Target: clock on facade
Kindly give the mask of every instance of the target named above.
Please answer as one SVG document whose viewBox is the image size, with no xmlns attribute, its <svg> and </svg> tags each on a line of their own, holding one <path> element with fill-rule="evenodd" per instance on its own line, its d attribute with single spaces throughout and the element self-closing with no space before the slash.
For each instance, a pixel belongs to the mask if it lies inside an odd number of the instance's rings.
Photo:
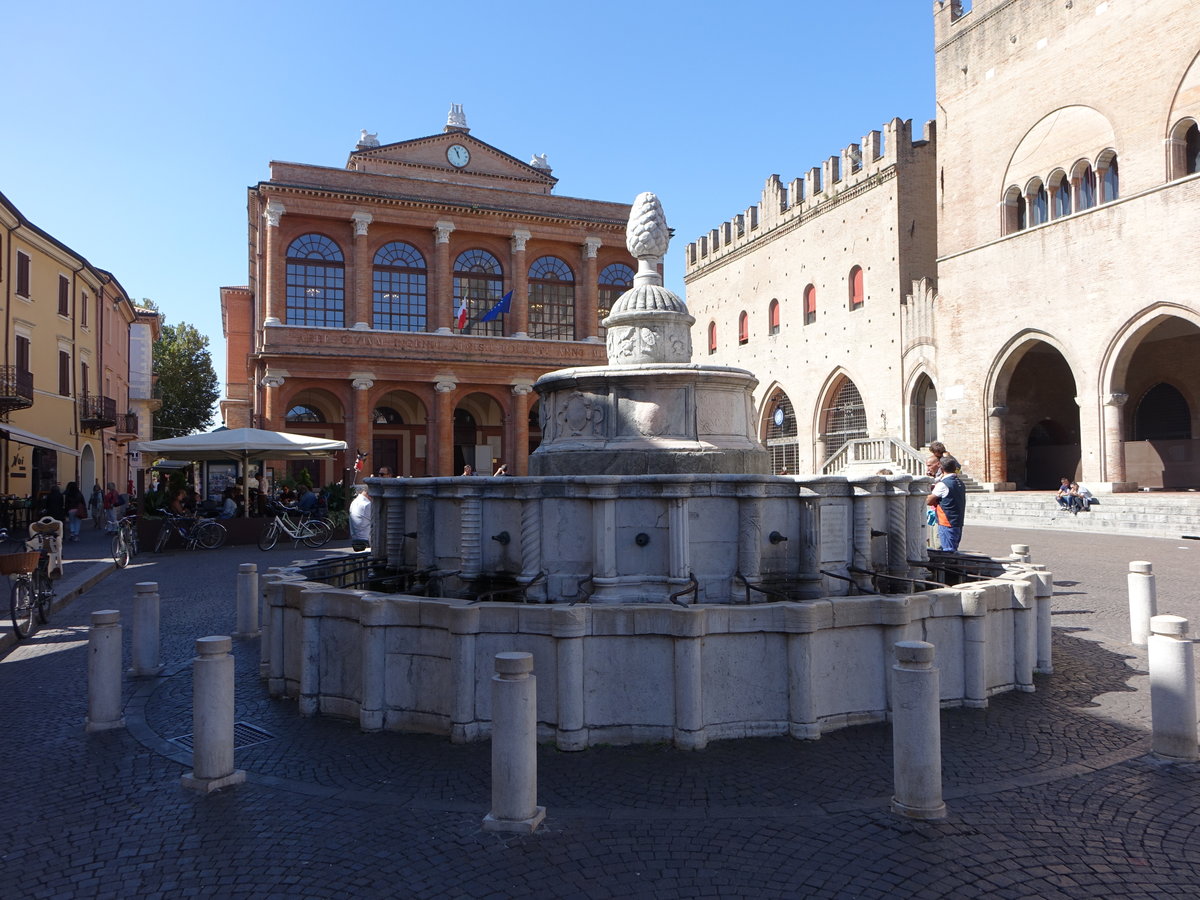
<svg viewBox="0 0 1200 900">
<path fill-rule="evenodd" d="M 785 414 L 782 407 L 777 407 L 773 416 L 773 420 L 776 427 L 782 427 L 785 420 Z"/>
<path fill-rule="evenodd" d="M 467 165 L 470 160 L 470 154 L 467 148 L 460 144 L 453 144 L 447 148 L 446 154 L 448 161 L 455 166 L 461 168 Z"/>
</svg>

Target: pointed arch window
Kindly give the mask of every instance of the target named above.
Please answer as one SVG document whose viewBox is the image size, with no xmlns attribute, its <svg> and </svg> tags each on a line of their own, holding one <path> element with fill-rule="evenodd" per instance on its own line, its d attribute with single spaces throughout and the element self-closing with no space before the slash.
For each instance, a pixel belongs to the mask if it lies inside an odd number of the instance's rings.
<svg viewBox="0 0 1200 900">
<path fill-rule="evenodd" d="M 1057 219 L 1071 214 L 1072 210 L 1070 183 L 1064 174 L 1060 174 L 1057 179 L 1052 180 L 1053 210 L 1053 217 Z"/>
<path fill-rule="evenodd" d="M 823 412 L 824 433 L 827 451 L 832 455 L 847 441 L 868 436 L 865 406 L 860 393 L 853 381 L 845 377 L 834 395 L 830 404 Z"/>
<path fill-rule="evenodd" d="M 848 280 L 849 290 L 849 310 L 855 310 L 863 306 L 865 297 L 864 292 L 863 275 L 863 271 L 861 267 L 856 265 L 850 271 Z"/>
<path fill-rule="evenodd" d="M 456 314 L 461 305 L 465 304 L 469 318 L 462 333 L 498 336 L 503 334 L 503 316 L 485 323 L 478 320 L 503 297 L 503 270 L 497 258 L 486 250 L 472 249 L 462 253 L 456 258 L 453 277 L 454 307 L 452 314 Z"/>
<path fill-rule="evenodd" d="M 817 317 L 817 300 L 815 286 L 810 284 L 804 289 L 804 320 L 806 325 L 814 323 Z"/>
<path fill-rule="evenodd" d="M 1091 166 L 1085 163 L 1076 169 L 1072 179 L 1076 185 L 1074 211 L 1080 211 L 1092 208 L 1096 205 L 1096 178 L 1095 173 Z"/>
<path fill-rule="evenodd" d="M 406 331 L 426 331 L 427 273 L 426 261 L 420 252 L 410 244 L 396 241 L 387 243 L 377 251 L 374 258 L 373 279 L 373 328 L 381 330 Z"/>
<path fill-rule="evenodd" d="M 780 307 L 778 299 L 772 299 L 769 306 L 769 313 L 768 318 L 770 335 L 777 335 L 780 331 Z"/>
<path fill-rule="evenodd" d="M 738 338 L 739 344 L 746 344 L 749 340 L 749 334 L 748 315 L 744 310 L 739 314 L 738 325 Z"/>
<path fill-rule="evenodd" d="M 323 327 L 344 327 L 344 256 L 339 246 L 325 235 L 313 233 L 303 235 L 292 242 L 286 251 L 286 324 Z"/>
<path fill-rule="evenodd" d="M 715 353 L 717 349 L 717 329 L 715 321 L 710 321 L 708 328 L 708 351 L 710 355 Z"/>
<path fill-rule="evenodd" d="M 561 259 L 551 256 L 544 256 L 535 260 L 530 267 L 528 275 L 529 325 L 530 335 L 535 338 L 570 341 L 575 339 L 574 307 L 575 297 L 575 279 L 570 267 Z"/>
<path fill-rule="evenodd" d="M 1030 187 L 1028 192 L 1029 202 L 1030 226 L 1036 226 L 1046 223 L 1049 219 L 1049 199 L 1045 186 L 1040 180 L 1036 180 Z"/>
<path fill-rule="evenodd" d="M 1098 164 L 1098 171 L 1102 172 L 1102 195 L 1101 202 L 1108 203 L 1119 199 L 1119 169 L 1117 157 L 1115 153 L 1107 156 L 1103 161 Z"/>
<path fill-rule="evenodd" d="M 598 319 L 600 323 L 599 337 L 604 337 L 605 333 L 602 323 L 610 313 L 612 307 L 620 296 L 633 286 L 634 272 L 632 268 L 622 263 L 614 263 L 605 267 L 600 273 L 598 288 Z"/>
</svg>

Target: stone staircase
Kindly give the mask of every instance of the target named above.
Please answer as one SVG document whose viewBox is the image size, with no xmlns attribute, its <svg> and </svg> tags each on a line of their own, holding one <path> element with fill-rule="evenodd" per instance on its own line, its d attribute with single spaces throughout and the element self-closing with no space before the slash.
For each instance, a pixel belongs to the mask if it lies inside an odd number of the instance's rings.
<svg viewBox="0 0 1200 900">
<path fill-rule="evenodd" d="M 1052 490 L 1025 492 L 972 492 L 967 501 L 966 523 L 1024 528 L 1044 528 L 1083 532 L 1196 539 L 1200 541 L 1200 492 L 1145 492 L 1101 495 L 1089 511 L 1076 514 L 1058 508 Z"/>
</svg>

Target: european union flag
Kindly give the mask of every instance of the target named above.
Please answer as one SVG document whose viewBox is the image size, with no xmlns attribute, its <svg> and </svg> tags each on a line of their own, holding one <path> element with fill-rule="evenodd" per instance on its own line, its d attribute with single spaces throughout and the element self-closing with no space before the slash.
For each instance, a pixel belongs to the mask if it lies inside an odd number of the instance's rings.
<svg viewBox="0 0 1200 900">
<path fill-rule="evenodd" d="M 510 290 L 479 320 L 482 322 L 489 322 L 510 311 L 512 291 Z"/>
</svg>

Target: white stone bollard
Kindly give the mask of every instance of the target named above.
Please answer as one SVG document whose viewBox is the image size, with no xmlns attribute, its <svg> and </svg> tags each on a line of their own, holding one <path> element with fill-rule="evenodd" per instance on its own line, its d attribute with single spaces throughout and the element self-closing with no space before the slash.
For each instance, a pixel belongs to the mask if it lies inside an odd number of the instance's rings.
<svg viewBox="0 0 1200 900">
<path fill-rule="evenodd" d="M 1174 615 L 1162 615 L 1151 618 L 1148 651 L 1153 739 L 1152 748 L 1156 755 L 1179 760 L 1195 760 L 1200 758 L 1198 751 L 1196 691 L 1193 646 L 1188 634 L 1188 620 Z"/>
<path fill-rule="evenodd" d="M 919 641 L 901 641 L 893 645 L 896 661 L 893 667 L 893 748 L 895 792 L 892 802 L 892 810 L 911 818 L 926 820 L 945 818 L 946 810 L 942 795 L 940 724 L 939 672 L 933 665 L 935 647 L 930 643 Z"/>
<path fill-rule="evenodd" d="M 257 565 L 253 563 L 239 564 L 237 580 L 236 630 L 234 636 L 240 639 L 259 636 L 259 605 Z"/>
<path fill-rule="evenodd" d="M 101 610 L 92 612 L 88 646 L 88 708 L 84 729 L 89 733 L 125 727 L 125 721 L 122 714 L 122 633 L 119 610 Z"/>
<path fill-rule="evenodd" d="M 495 655 L 495 674 L 492 679 L 492 810 L 483 820 L 482 827 L 487 831 L 532 833 L 545 818 L 545 808 L 537 805 L 536 706 L 536 683 L 533 673 L 533 655 L 526 652 L 503 652 Z"/>
<path fill-rule="evenodd" d="M 1152 572 L 1152 563 L 1144 561 L 1132 561 L 1129 565 L 1130 570 L 1127 577 L 1130 615 L 1131 643 L 1146 647 L 1152 617 L 1157 616 L 1155 577 Z"/>
<path fill-rule="evenodd" d="M 1027 563 L 1032 563 L 1029 545 L 1021 544 L 1011 544 L 1011 554 L 1010 559 L 1016 562 Z"/>
<path fill-rule="evenodd" d="M 1035 587 L 1037 647 L 1035 673 L 1047 675 L 1053 674 L 1052 655 L 1052 639 L 1053 635 L 1052 622 L 1053 577 L 1051 572 L 1047 571 L 1045 565 L 1031 564 L 1035 580 Z"/>
<path fill-rule="evenodd" d="M 197 655 L 193 661 L 193 771 L 182 776 L 181 782 L 184 787 L 206 794 L 245 781 L 245 771 L 234 769 L 234 661 L 230 653 L 232 642 L 229 636 L 207 636 L 196 640 Z"/>
<path fill-rule="evenodd" d="M 131 649 L 132 663 L 129 674 L 136 676 L 158 675 L 163 669 L 160 656 L 160 599 L 157 582 L 144 582 L 136 584 L 133 602 L 133 613 L 131 637 Z"/>
</svg>

